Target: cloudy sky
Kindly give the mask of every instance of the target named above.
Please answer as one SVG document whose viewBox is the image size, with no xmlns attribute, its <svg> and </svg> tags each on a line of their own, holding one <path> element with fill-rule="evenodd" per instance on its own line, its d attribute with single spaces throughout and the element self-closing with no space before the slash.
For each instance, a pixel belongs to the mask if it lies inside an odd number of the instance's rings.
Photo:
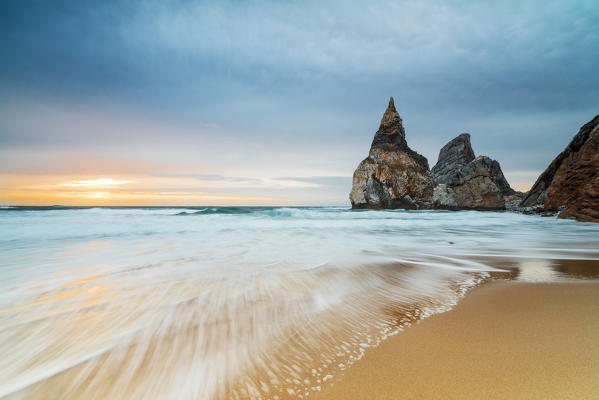
<svg viewBox="0 0 599 400">
<path fill-rule="evenodd" d="M 512 187 L 527 189 L 583 124 L 599 113 L 599 3 L 595 0 L 473 2 L 469 1 L 183 1 L 55 1 L 3 0 L 0 4 L 0 204 L 179 204 L 183 205 L 234 204 L 348 205 L 352 171 L 366 154 L 390 95 L 394 96 L 411 147 L 427 157 L 432 167 L 443 144 L 462 132 L 471 132 L 474 151 L 498 159 Z"/>
</svg>

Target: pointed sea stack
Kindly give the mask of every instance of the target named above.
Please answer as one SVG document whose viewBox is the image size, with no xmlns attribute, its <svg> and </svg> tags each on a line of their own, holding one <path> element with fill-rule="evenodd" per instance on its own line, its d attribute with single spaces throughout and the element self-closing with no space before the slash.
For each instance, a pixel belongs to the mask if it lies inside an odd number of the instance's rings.
<svg viewBox="0 0 599 400">
<path fill-rule="evenodd" d="M 409 148 L 406 141 L 402 120 L 395 108 L 392 96 L 381 120 L 380 126 L 373 140 L 368 157 L 359 164 L 353 175 L 352 188 L 350 194 L 350 199 L 353 209 L 394 209 L 398 208 L 409 209 L 415 209 L 430 208 L 433 192 L 433 180 L 430 173 L 427 159 Z"/>
<path fill-rule="evenodd" d="M 526 208 L 530 207 L 545 211 L 556 212 L 561 210 L 559 217 L 576 219 L 582 221 L 599 222 L 599 114 L 582 127 L 563 152 L 559 154 L 539 177 L 519 206 Z"/>
<path fill-rule="evenodd" d="M 475 157 L 470 141 L 469 133 L 463 133 L 449 142 L 440 150 L 438 162 L 431 170 L 435 185 L 433 200 L 433 207 L 437 209 L 445 209 L 460 210 L 464 209 L 487 210 L 505 210 L 505 197 L 513 195 L 517 193 L 510 187 L 501 170 L 499 163 L 486 156 Z"/>
</svg>

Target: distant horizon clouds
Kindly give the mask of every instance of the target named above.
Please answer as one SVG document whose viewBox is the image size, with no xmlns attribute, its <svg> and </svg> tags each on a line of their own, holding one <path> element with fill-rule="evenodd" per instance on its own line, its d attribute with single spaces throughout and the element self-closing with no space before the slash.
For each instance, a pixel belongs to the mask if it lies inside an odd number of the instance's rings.
<svg viewBox="0 0 599 400">
<path fill-rule="evenodd" d="M 262 205 L 347 205 L 352 173 L 367 152 L 390 96 L 394 97 L 411 148 L 426 156 L 432 168 L 443 145 L 462 132 L 470 132 L 475 153 L 498 159 L 511 186 L 525 191 L 582 126 L 599 113 L 599 4 L 595 1 L 515 1 L 474 3 L 466 1 L 277 2 L 120 0 L 86 3 L 75 1 L 7 0 L 0 2 L 0 204 L 191 205 L 219 204 Z M 88 182 L 89 186 L 67 186 L 68 182 Z"/>
</svg>

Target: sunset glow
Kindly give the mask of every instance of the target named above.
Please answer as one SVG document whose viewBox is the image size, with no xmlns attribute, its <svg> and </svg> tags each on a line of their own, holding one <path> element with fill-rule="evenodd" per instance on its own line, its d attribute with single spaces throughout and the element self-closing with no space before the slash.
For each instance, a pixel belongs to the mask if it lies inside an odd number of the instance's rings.
<svg viewBox="0 0 599 400">
<path fill-rule="evenodd" d="M 164 205 L 342 205 L 345 198 L 345 189 L 351 185 L 351 176 L 337 176 L 326 178 L 277 178 L 243 177 L 213 174 L 189 173 L 157 174 L 149 172 L 142 174 L 129 174 L 89 176 L 54 174 L 0 174 L 0 205 L 72 205 L 76 206 L 93 205 L 101 206 L 136 205 L 156 206 Z M 515 172 L 512 186 L 518 190 L 527 190 L 531 184 L 522 182 L 530 173 L 531 177 L 535 172 Z"/>
<path fill-rule="evenodd" d="M 284 180 L 265 180 L 218 177 L 202 180 L 195 177 L 167 177 L 146 175 L 109 177 L 90 177 L 77 179 L 68 176 L 40 175 L 34 174 L 30 175 L 20 174 L 16 175 L 0 174 L 0 180 L 3 184 L 0 188 L 0 204 L 7 205 L 72 205 L 76 206 L 87 205 L 109 206 L 124 205 L 205 205 L 222 204 L 227 205 L 294 204 L 297 200 L 283 193 L 311 187 L 319 188 L 317 184 Z M 270 196 L 261 194 L 272 190 L 280 192 L 281 196 Z"/>
<path fill-rule="evenodd" d="M 81 180 L 68 182 L 61 185 L 65 186 L 80 187 L 89 188 L 108 187 L 125 184 L 134 183 L 134 181 L 124 180 L 118 181 L 120 180 L 116 180 L 109 178 L 100 178 L 102 179 L 88 180 Z"/>
</svg>

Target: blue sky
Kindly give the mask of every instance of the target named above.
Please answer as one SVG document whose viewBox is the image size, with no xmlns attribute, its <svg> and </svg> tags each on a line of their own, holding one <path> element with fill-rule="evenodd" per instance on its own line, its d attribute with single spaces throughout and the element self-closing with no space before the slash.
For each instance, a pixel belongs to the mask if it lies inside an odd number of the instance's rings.
<svg viewBox="0 0 599 400">
<path fill-rule="evenodd" d="M 390 95 L 394 99 L 407 131 L 408 144 L 435 164 L 440 147 L 462 132 L 471 132 L 474 151 L 498 159 L 511 185 L 525 189 L 565 146 L 581 125 L 599 113 L 599 4 L 595 1 L 520 1 L 488 2 L 444 1 L 328 1 L 99 1 L 0 1 L 0 203 L 78 203 L 100 199 L 107 204 L 142 202 L 146 204 L 347 204 L 352 172 L 366 154 Z M 77 196 L 69 182 L 108 179 L 124 184 L 107 185 L 86 199 L 84 187 Z M 66 187 L 70 190 L 57 198 L 47 197 Z"/>
</svg>

